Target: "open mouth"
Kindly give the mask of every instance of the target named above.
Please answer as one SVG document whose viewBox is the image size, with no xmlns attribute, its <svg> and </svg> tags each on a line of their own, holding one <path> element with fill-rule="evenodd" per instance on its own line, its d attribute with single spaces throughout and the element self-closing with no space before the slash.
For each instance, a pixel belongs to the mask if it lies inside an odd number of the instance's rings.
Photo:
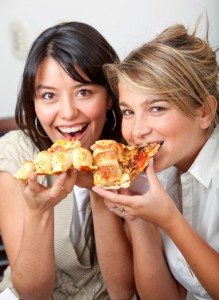
<svg viewBox="0 0 219 300">
<path fill-rule="evenodd" d="M 88 125 L 81 126 L 83 125 L 77 125 L 79 126 L 69 127 L 58 127 L 58 131 L 62 134 L 65 139 L 70 139 L 74 138 L 78 139 L 84 132 L 86 129 Z"/>
<path fill-rule="evenodd" d="M 155 142 L 155 143 L 159 144 L 159 151 L 164 143 L 164 141 L 159 141 Z"/>
<path fill-rule="evenodd" d="M 148 142 L 141 144 L 141 146 L 145 146 L 149 145 L 158 144 L 160 145 L 160 148 L 164 143 L 164 141 L 155 141 L 153 142 Z"/>
</svg>

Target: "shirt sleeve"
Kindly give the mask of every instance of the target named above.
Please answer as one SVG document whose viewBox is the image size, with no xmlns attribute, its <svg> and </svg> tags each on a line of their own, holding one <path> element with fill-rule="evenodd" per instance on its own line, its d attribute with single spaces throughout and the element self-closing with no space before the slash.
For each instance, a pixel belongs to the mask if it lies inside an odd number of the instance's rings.
<svg viewBox="0 0 219 300">
<path fill-rule="evenodd" d="M 9 172 L 7 173 L 15 174 L 16 170 L 20 167 L 25 160 L 29 160 L 33 159 L 37 152 L 37 149 L 28 136 L 27 136 L 20 130 L 13 130 L 15 131 L 11 131 L 0 138 L 0 171 Z"/>
</svg>

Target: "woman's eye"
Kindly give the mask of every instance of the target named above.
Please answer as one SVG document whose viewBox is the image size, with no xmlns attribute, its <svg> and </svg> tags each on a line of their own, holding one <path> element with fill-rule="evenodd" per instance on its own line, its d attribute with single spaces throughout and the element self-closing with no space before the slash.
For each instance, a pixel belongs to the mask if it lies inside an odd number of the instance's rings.
<svg viewBox="0 0 219 300">
<path fill-rule="evenodd" d="M 41 96 L 45 99 L 52 99 L 56 96 L 52 93 L 45 93 Z"/>
<path fill-rule="evenodd" d="M 79 96 L 85 97 L 90 95 L 92 93 L 88 90 L 86 89 L 83 89 L 79 90 L 80 91 L 76 94 Z"/>
<path fill-rule="evenodd" d="M 163 107 L 155 107 L 151 108 L 151 111 L 154 112 L 159 112 L 165 110 L 165 108 Z"/>
<path fill-rule="evenodd" d="M 128 116 L 134 113 L 132 111 L 127 109 L 123 109 L 122 111 L 121 109 L 121 114 L 124 116 Z"/>
</svg>

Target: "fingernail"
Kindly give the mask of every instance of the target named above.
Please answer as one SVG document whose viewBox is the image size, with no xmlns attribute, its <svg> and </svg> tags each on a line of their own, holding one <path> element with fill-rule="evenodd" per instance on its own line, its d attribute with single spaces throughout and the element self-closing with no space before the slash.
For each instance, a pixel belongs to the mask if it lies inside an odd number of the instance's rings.
<svg viewBox="0 0 219 300">
<path fill-rule="evenodd" d="M 66 173 L 61 173 L 59 176 L 59 177 L 61 180 L 65 179 L 66 175 Z"/>
</svg>

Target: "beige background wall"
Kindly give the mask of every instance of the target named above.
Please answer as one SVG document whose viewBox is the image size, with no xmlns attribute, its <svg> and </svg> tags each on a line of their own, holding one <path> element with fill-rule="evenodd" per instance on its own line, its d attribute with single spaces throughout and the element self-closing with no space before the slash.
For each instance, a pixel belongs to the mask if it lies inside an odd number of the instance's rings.
<svg viewBox="0 0 219 300">
<path fill-rule="evenodd" d="M 210 40 L 213 46 L 219 46 L 219 0 L 118 0 L 43 0 L 0 0 L 0 117 L 13 116 L 19 83 L 23 69 L 26 53 L 31 43 L 41 31 L 50 26 L 62 21 L 68 21 L 73 20 L 86 22 L 92 25 L 102 33 L 114 47 L 117 51 L 122 59 L 130 50 L 148 40 L 167 26 L 178 22 L 193 26 L 198 16 L 207 10 L 210 21 Z M 19 37 L 20 52 L 16 52 L 16 37 Z"/>
</svg>

